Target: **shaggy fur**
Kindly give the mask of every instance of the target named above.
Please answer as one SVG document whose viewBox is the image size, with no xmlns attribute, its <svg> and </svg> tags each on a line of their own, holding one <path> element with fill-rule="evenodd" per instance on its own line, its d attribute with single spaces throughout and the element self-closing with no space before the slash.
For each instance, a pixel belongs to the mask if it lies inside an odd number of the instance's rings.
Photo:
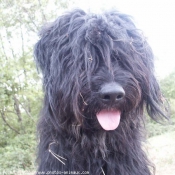
<svg viewBox="0 0 175 175">
<path fill-rule="evenodd" d="M 43 75 L 44 102 L 38 127 L 39 137 L 38 168 L 38 172 L 45 174 L 49 172 L 52 174 L 71 174 L 110 175 L 149 175 L 153 174 L 153 168 L 142 148 L 144 125 L 144 110 L 152 119 L 157 120 L 165 117 L 162 97 L 159 86 L 154 75 L 153 53 L 150 47 L 140 31 L 135 27 L 130 16 L 114 11 L 107 12 L 100 15 L 92 14 L 88 14 L 79 9 L 67 13 L 61 16 L 52 23 L 44 27 L 40 34 L 40 40 L 36 43 L 34 53 L 37 64 Z M 95 115 L 104 109 L 116 109 L 121 111 L 121 120 L 117 129 L 108 131 L 104 130 L 99 123 Z M 115 103 L 104 103 L 100 95 L 101 90 L 104 85 L 112 83 L 117 84 L 123 88 L 125 96 Z"/>
</svg>

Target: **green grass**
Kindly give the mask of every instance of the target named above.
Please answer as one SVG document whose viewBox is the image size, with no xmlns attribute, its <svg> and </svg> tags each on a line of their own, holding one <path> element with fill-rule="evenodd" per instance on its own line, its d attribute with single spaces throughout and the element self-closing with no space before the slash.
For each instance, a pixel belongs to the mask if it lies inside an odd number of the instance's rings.
<svg viewBox="0 0 175 175">
<path fill-rule="evenodd" d="M 174 110 L 171 116 L 170 121 L 166 121 L 162 124 L 157 123 L 149 118 L 148 119 L 148 124 L 147 122 L 146 127 L 148 135 L 149 138 L 159 135 L 161 135 L 168 132 L 172 132 L 175 131 L 175 113 Z"/>
</svg>

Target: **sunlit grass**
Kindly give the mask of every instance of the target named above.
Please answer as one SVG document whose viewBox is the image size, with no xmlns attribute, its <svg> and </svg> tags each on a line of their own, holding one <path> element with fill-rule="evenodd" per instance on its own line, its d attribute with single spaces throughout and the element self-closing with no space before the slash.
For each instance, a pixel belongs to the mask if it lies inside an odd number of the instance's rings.
<svg viewBox="0 0 175 175">
<path fill-rule="evenodd" d="M 150 159 L 155 165 L 156 167 L 156 175 L 175 175 L 175 131 L 171 132 L 169 132 L 165 134 L 153 137 L 149 139 L 148 146 L 148 151 Z"/>
</svg>

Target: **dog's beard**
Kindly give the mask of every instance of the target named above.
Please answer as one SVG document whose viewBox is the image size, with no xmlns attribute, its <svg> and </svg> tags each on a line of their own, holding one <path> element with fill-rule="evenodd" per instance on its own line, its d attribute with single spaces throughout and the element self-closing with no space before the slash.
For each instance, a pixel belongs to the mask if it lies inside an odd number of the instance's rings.
<svg viewBox="0 0 175 175">
<path fill-rule="evenodd" d="M 114 104 L 113 103 L 107 104 L 103 103 L 97 94 L 98 93 L 93 93 L 87 98 L 89 96 L 83 94 L 81 98 L 81 103 L 83 104 L 81 108 L 83 108 L 82 112 L 82 116 L 84 116 L 83 122 L 84 124 L 84 128 L 89 129 L 101 130 L 101 129 L 105 131 L 112 131 L 118 128 L 123 120 L 125 120 L 125 114 L 127 114 L 131 112 L 136 109 L 138 105 L 141 105 L 141 91 L 139 86 L 132 86 L 128 84 L 126 88 L 124 89 L 129 89 L 129 91 L 126 91 L 125 97 L 121 100 Z M 86 105 L 84 105 L 84 100 L 86 103 Z M 86 97 L 82 99 L 82 97 Z"/>
</svg>

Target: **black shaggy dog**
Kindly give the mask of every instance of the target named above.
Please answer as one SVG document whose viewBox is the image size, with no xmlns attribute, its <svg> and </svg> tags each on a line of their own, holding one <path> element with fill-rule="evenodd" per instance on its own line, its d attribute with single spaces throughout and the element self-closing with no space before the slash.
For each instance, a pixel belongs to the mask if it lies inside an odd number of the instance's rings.
<svg viewBox="0 0 175 175">
<path fill-rule="evenodd" d="M 38 127 L 39 137 L 39 146 L 38 161 L 39 163 L 38 174 L 79 174 L 102 175 L 149 175 L 153 174 L 153 168 L 142 148 L 144 125 L 144 113 L 148 113 L 151 118 L 157 121 L 160 118 L 166 118 L 162 95 L 158 84 L 154 75 L 153 54 L 150 47 L 140 31 L 135 26 L 129 16 L 115 11 L 106 12 L 101 15 L 92 14 L 88 14 L 79 9 L 67 13 L 61 16 L 54 22 L 43 28 L 40 34 L 40 39 L 35 46 L 34 54 L 37 64 L 43 75 L 44 103 Z"/>
</svg>

